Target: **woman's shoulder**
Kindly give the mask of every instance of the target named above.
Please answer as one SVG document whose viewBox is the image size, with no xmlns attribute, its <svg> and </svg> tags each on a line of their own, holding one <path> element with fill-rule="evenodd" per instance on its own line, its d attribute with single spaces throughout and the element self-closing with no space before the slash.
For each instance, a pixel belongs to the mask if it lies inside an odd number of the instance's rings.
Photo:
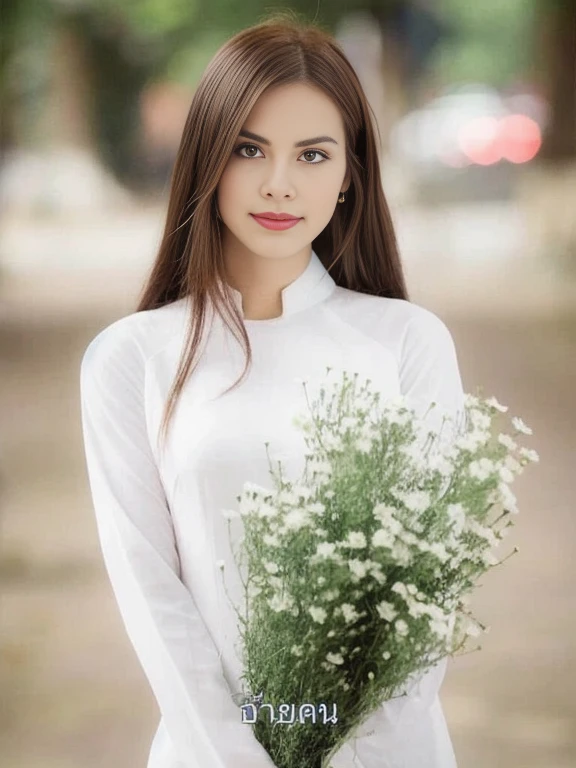
<svg viewBox="0 0 576 768">
<path fill-rule="evenodd" d="M 142 362 L 159 350 L 180 336 L 185 327 L 186 297 L 172 303 L 153 309 L 134 312 L 117 319 L 99 331 L 90 341 L 83 355 L 82 366 L 98 367 L 99 364 L 108 364 L 112 362 L 121 366 L 136 361 Z"/>
<path fill-rule="evenodd" d="M 370 319 L 370 323 L 383 332 L 389 332 L 396 338 L 402 337 L 406 334 L 417 335 L 444 335 L 449 332 L 446 324 L 441 317 L 431 310 L 417 303 L 405 299 L 371 295 L 338 286 L 334 293 L 334 297 L 341 307 L 343 312 Z"/>
</svg>

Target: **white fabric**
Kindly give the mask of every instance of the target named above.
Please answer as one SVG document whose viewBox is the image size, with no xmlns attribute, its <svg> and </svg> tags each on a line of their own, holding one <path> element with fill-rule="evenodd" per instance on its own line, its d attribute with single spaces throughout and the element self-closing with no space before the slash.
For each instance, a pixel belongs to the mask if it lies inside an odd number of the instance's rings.
<svg viewBox="0 0 576 768">
<path fill-rule="evenodd" d="M 101 331 L 89 344 L 81 363 L 81 412 L 87 467 L 103 556 L 125 626 L 160 708 L 161 719 L 151 747 L 148 768 L 273 768 L 274 763 L 241 718 L 238 693 L 242 692 L 239 632 L 235 614 L 224 591 L 216 560 L 224 560 L 226 588 L 233 603 L 240 606 L 243 595 L 222 511 L 235 508 L 245 480 L 272 487 L 264 441 L 269 441 L 271 459 L 282 461 L 284 475 L 298 480 L 304 467 L 305 438 L 292 423 L 292 416 L 306 407 L 302 386 L 296 379 L 308 380 L 311 397 L 329 367 L 371 378 L 372 386 L 388 397 L 402 393 L 415 400 L 434 401 L 453 413 L 462 408 L 463 392 L 453 340 L 445 324 L 433 312 L 407 301 L 367 295 L 337 287 L 314 251 L 306 270 L 283 291 L 283 315 L 270 320 L 245 320 L 254 356 L 247 379 L 225 396 L 218 396 L 238 378 L 244 367 L 243 350 L 215 313 L 209 315 L 200 364 L 186 385 L 176 409 L 165 454 L 158 451 L 155 440 L 184 339 L 189 299 L 121 318 Z M 356 740 L 351 739 L 333 759 L 333 768 L 453 768 L 456 764 L 438 695 L 446 669 L 446 660 L 414 683 L 409 696 L 386 703 L 371 719 Z M 235 550 L 241 534 L 241 520 L 230 523 Z M 232 297 L 242 311 L 241 295 L 230 287 Z"/>
</svg>

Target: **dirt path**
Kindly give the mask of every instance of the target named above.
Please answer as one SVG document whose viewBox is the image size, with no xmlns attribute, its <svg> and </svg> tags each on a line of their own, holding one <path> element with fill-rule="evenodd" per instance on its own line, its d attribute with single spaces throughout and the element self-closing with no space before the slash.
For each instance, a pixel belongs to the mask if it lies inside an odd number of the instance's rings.
<svg viewBox="0 0 576 768">
<path fill-rule="evenodd" d="M 130 310 L 132 296 L 118 289 L 106 305 L 78 305 L 67 311 L 35 312 L 33 303 L 18 314 L 4 315 L 0 335 L 3 373 L 0 384 L 1 420 L 2 621 L 0 684 L 5 700 L 1 715 L 0 753 L 11 768 L 143 768 L 157 719 L 156 704 L 123 630 L 101 561 L 85 473 L 79 421 L 78 376 L 81 353 L 98 330 Z M 481 641 L 483 650 L 452 661 L 441 696 L 461 768 L 569 768 L 576 759 L 575 731 L 576 713 L 571 681 L 576 680 L 576 615 L 573 596 L 575 523 L 573 458 L 576 453 L 576 317 L 516 318 L 509 311 L 504 319 L 448 317 L 439 304 L 427 304 L 447 321 L 455 340 L 466 390 L 482 385 L 535 430 L 531 445 L 540 453 L 541 463 L 521 477 L 515 487 L 521 511 L 515 531 L 506 541 L 505 553 L 518 543 L 520 552 L 486 578 L 473 603 L 474 614 L 493 628 Z"/>
</svg>

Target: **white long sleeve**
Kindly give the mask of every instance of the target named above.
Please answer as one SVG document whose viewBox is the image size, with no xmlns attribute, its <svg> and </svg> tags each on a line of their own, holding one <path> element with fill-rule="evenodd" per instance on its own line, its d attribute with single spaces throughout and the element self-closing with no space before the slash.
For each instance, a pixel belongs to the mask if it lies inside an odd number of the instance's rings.
<svg viewBox="0 0 576 768">
<path fill-rule="evenodd" d="M 464 410 L 464 392 L 453 338 L 445 323 L 437 316 L 431 312 L 422 308 L 421 312 L 412 318 L 407 324 L 403 341 L 399 374 L 401 393 L 420 410 L 426 410 L 432 401 L 438 404 L 427 416 L 427 423 L 432 427 L 439 429 L 444 415 L 451 417 L 452 422 L 446 424 L 442 432 L 442 442 L 449 439 L 454 429 L 460 425 Z"/>
<path fill-rule="evenodd" d="M 234 702 L 223 674 L 218 652 L 190 593 L 179 577 L 179 560 L 171 515 L 150 446 L 144 407 L 145 373 L 144 356 L 129 331 L 129 325 L 119 322 L 99 334 L 88 346 L 81 363 L 81 412 L 87 468 L 100 541 L 106 567 L 127 632 L 154 693 L 179 760 L 184 768 L 274 768 L 274 763 L 255 737 L 251 726 L 241 722 L 241 709 Z"/>
</svg>

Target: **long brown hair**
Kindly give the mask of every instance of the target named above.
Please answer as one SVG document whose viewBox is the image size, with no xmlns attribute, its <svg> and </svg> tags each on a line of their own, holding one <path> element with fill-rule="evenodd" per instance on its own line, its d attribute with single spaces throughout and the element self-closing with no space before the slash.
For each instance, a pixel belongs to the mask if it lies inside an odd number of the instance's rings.
<svg viewBox="0 0 576 768">
<path fill-rule="evenodd" d="M 320 27 L 300 20 L 293 12 L 280 11 L 254 26 L 237 33 L 218 50 L 206 68 L 194 94 L 173 169 L 164 231 L 158 254 L 135 311 L 152 310 L 189 296 L 191 311 L 185 344 L 164 414 L 160 435 L 165 437 L 172 414 L 202 340 L 208 300 L 237 339 L 238 335 L 225 317 L 232 319 L 247 357 L 243 374 L 226 392 L 242 381 L 252 362 L 251 347 L 241 315 L 226 284 L 215 192 L 239 133 L 259 97 L 270 87 L 302 82 L 322 89 L 339 108 L 345 127 L 347 165 L 351 180 L 344 205 L 338 205 L 328 225 L 312 243 L 312 247 L 338 286 L 368 294 L 409 300 L 391 216 L 382 186 L 377 143 L 369 105 L 355 71 L 334 38 Z"/>
</svg>

